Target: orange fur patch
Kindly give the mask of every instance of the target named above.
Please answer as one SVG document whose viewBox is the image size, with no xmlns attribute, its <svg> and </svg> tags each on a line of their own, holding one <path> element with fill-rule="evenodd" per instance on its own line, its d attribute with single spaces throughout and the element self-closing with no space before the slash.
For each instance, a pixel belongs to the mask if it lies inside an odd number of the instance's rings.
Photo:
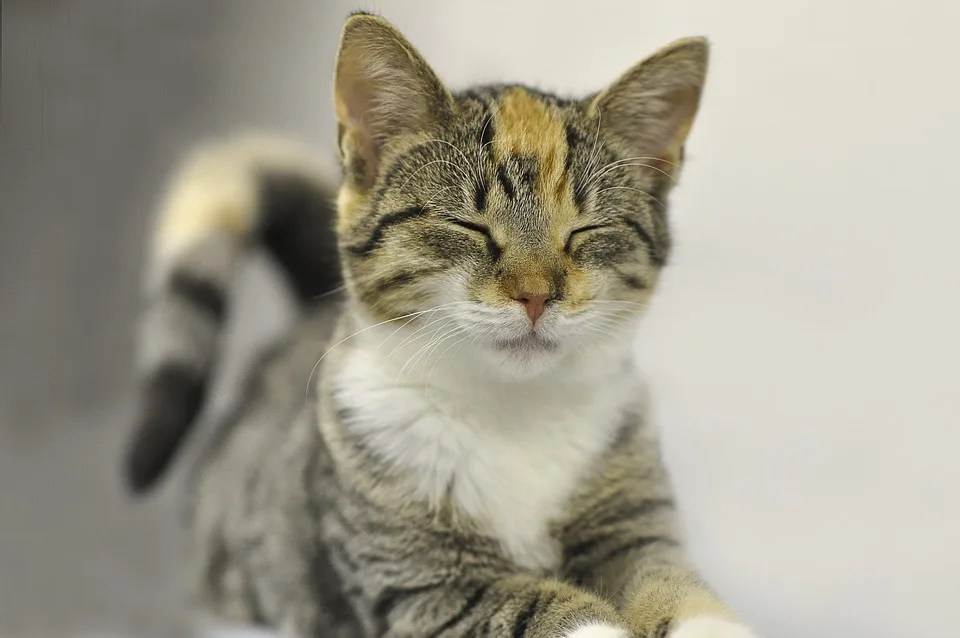
<svg viewBox="0 0 960 638">
<path fill-rule="evenodd" d="M 565 172 L 568 150 L 565 125 L 554 108 L 522 88 L 514 88 L 504 97 L 496 113 L 496 120 L 493 148 L 496 157 L 521 156 L 535 157 L 538 162 L 538 172 L 535 186 L 538 196 L 546 208 L 543 212 L 551 222 L 551 233 L 556 246 L 562 247 L 567 232 L 578 211 L 574 202 L 571 182 Z"/>
<path fill-rule="evenodd" d="M 497 112 L 493 150 L 500 157 L 515 155 L 536 157 L 539 163 L 539 170 L 537 187 L 543 195 L 554 189 L 563 181 L 567 150 L 565 126 L 548 105 L 523 89 L 517 88 L 510 91 L 503 99 Z"/>
</svg>

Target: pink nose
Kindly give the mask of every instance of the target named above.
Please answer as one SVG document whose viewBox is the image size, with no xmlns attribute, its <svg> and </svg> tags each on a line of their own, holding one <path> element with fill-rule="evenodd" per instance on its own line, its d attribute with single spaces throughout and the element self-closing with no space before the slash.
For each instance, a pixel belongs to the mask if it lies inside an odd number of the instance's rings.
<svg viewBox="0 0 960 638">
<path fill-rule="evenodd" d="M 544 312 L 549 295 L 524 293 L 519 293 L 514 299 L 523 304 L 527 314 L 532 324 L 535 325 Z"/>
</svg>

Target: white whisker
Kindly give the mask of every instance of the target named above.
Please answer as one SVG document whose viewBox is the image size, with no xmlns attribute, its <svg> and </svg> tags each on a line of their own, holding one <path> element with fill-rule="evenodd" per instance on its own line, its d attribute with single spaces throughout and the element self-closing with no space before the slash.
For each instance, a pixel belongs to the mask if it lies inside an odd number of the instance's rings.
<svg viewBox="0 0 960 638">
<path fill-rule="evenodd" d="M 423 326 L 418 329 L 413 333 L 409 335 L 394 348 L 386 357 L 389 358 L 405 345 L 423 337 L 415 335 L 422 332 L 431 326 L 441 321 L 449 321 L 461 317 L 470 315 L 472 311 L 460 311 L 452 314 L 445 314 L 437 318 L 432 318 Z"/>
<path fill-rule="evenodd" d="M 378 327 L 392 322 L 433 312 L 445 306 L 445 304 L 429 309 L 413 312 L 383 321 L 366 327 L 353 333 L 337 342 L 329 348 L 320 356 L 309 374 L 305 390 L 305 400 L 309 400 L 309 391 L 312 380 L 320 364 L 326 356 L 336 348 L 351 339 L 361 334 Z"/>
<path fill-rule="evenodd" d="M 453 144 L 445 140 L 434 138 L 423 143 L 440 143 L 449 146 L 459 153 L 462 159 L 463 159 L 467 168 L 471 165 L 467 157 L 463 152 L 463 151 Z M 467 172 L 465 168 L 454 165 L 457 169 L 461 171 L 461 174 L 465 181 L 469 181 L 467 176 Z"/>
<path fill-rule="evenodd" d="M 601 169 L 588 182 L 588 186 L 592 186 L 601 178 L 608 173 L 616 169 L 632 167 L 642 167 L 657 171 L 669 178 L 674 184 L 678 184 L 677 180 L 669 173 L 655 166 L 641 162 L 630 162 L 626 159 L 612 162 Z M 659 161 L 657 158 L 629 158 L 630 160 L 639 159 L 647 159 Z"/>
<path fill-rule="evenodd" d="M 599 157 L 599 152 L 600 150 L 597 145 L 598 143 L 601 129 L 602 117 L 602 113 L 598 105 L 597 108 L 598 120 L 594 143 L 590 155 L 590 160 L 585 170 L 592 177 L 592 172 Z M 578 190 L 589 187 L 590 179 L 585 181 L 578 186 Z"/>
<path fill-rule="evenodd" d="M 440 163 L 450 165 L 455 167 L 457 166 L 448 160 L 442 159 L 435 159 L 424 163 L 418 167 L 416 171 L 407 178 L 398 189 L 399 192 L 403 192 L 408 183 L 429 166 Z"/>
<path fill-rule="evenodd" d="M 430 358 L 444 342 L 465 332 L 460 326 L 455 325 L 452 329 L 446 332 L 436 343 L 425 356 L 423 362 L 425 366 L 428 363 Z M 424 376 L 425 369 L 421 369 L 421 382 L 426 389 L 426 382 Z M 434 366 L 437 364 L 442 356 L 434 362 Z"/>
<path fill-rule="evenodd" d="M 622 186 L 611 186 L 598 191 L 598 195 L 609 190 L 619 189 L 623 189 L 630 190 L 640 193 L 646 196 L 657 203 L 663 208 L 667 207 L 663 202 L 651 194 L 643 190 L 634 187 Z"/>
<path fill-rule="evenodd" d="M 490 113 L 487 117 L 483 126 L 478 140 L 477 163 L 477 175 L 481 186 L 483 182 L 482 161 L 483 152 L 486 146 L 492 144 L 492 140 L 484 145 L 483 141 L 483 137 L 487 128 L 501 108 L 503 104 L 501 101 Z"/>
</svg>

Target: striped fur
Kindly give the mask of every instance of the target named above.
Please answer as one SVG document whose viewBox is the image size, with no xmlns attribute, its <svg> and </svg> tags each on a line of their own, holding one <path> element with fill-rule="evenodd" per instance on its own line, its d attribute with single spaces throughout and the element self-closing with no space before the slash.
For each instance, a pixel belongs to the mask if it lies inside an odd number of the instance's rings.
<svg viewBox="0 0 960 638">
<path fill-rule="evenodd" d="M 275 251 L 301 292 L 305 307 L 298 325 L 255 370 L 243 401 L 197 468 L 192 519 L 200 594 L 208 608 L 233 621 L 267 625 L 293 636 L 604 638 L 748 638 L 752 635 L 700 580 L 682 552 L 674 500 L 631 357 L 630 341 L 670 250 L 665 204 L 679 166 L 706 72 L 707 44 L 698 38 L 677 42 L 634 68 L 604 91 L 581 100 L 563 99 L 520 86 L 488 86 L 452 94 L 402 35 L 379 17 L 358 13 L 344 27 L 334 84 L 344 176 L 337 202 L 338 264 L 325 269 L 333 239 L 308 235 Z M 229 270 L 245 242 L 268 236 L 276 213 L 301 221 L 319 212 L 307 206 L 300 217 L 262 203 L 261 163 L 237 164 L 230 144 L 214 150 L 214 164 L 245 167 L 212 174 L 214 189 L 232 188 L 230 198 L 185 198 L 191 211 L 167 211 L 180 228 L 160 233 L 161 253 L 174 251 L 155 313 L 164 318 L 152 339 L 165 346 L 147 368 L 165 403 L 147 410 L 175 410 L 178 424 L 191 420 L 202 395 L 191 385 L 158 380 L 160 370 L 181 369 L 205 380 L 224 313 Z M 344 295 L 309 304 L 310 295 L 335 288 L 342 272 Z M 139 459 L 151 459 L 149 436 L 141 436 Z"/>
</svg>

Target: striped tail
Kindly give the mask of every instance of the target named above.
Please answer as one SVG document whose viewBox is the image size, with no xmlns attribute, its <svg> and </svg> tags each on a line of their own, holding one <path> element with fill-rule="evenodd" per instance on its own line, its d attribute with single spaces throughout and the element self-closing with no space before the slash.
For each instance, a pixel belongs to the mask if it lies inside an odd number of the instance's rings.
<svg viewBox="0 0 960 638">
<path fill-rule="evenodd" d="M 270 138 L 248 137 L 203 146 L 190 157 L 173 181 L 159 218 L 140 343 L 142 387 L 137 426 L 126 457 L 125 476 L 130 489 L 137 493 L 148 491 L 167 468 L 203 405 L 206 390 L 217 356 L 237 262 L 251 246 L 260 245 L 279 263 L 302 307 L 342 284 L 335 235 L 335 174 L 298 145 Z"/>
</svg>

